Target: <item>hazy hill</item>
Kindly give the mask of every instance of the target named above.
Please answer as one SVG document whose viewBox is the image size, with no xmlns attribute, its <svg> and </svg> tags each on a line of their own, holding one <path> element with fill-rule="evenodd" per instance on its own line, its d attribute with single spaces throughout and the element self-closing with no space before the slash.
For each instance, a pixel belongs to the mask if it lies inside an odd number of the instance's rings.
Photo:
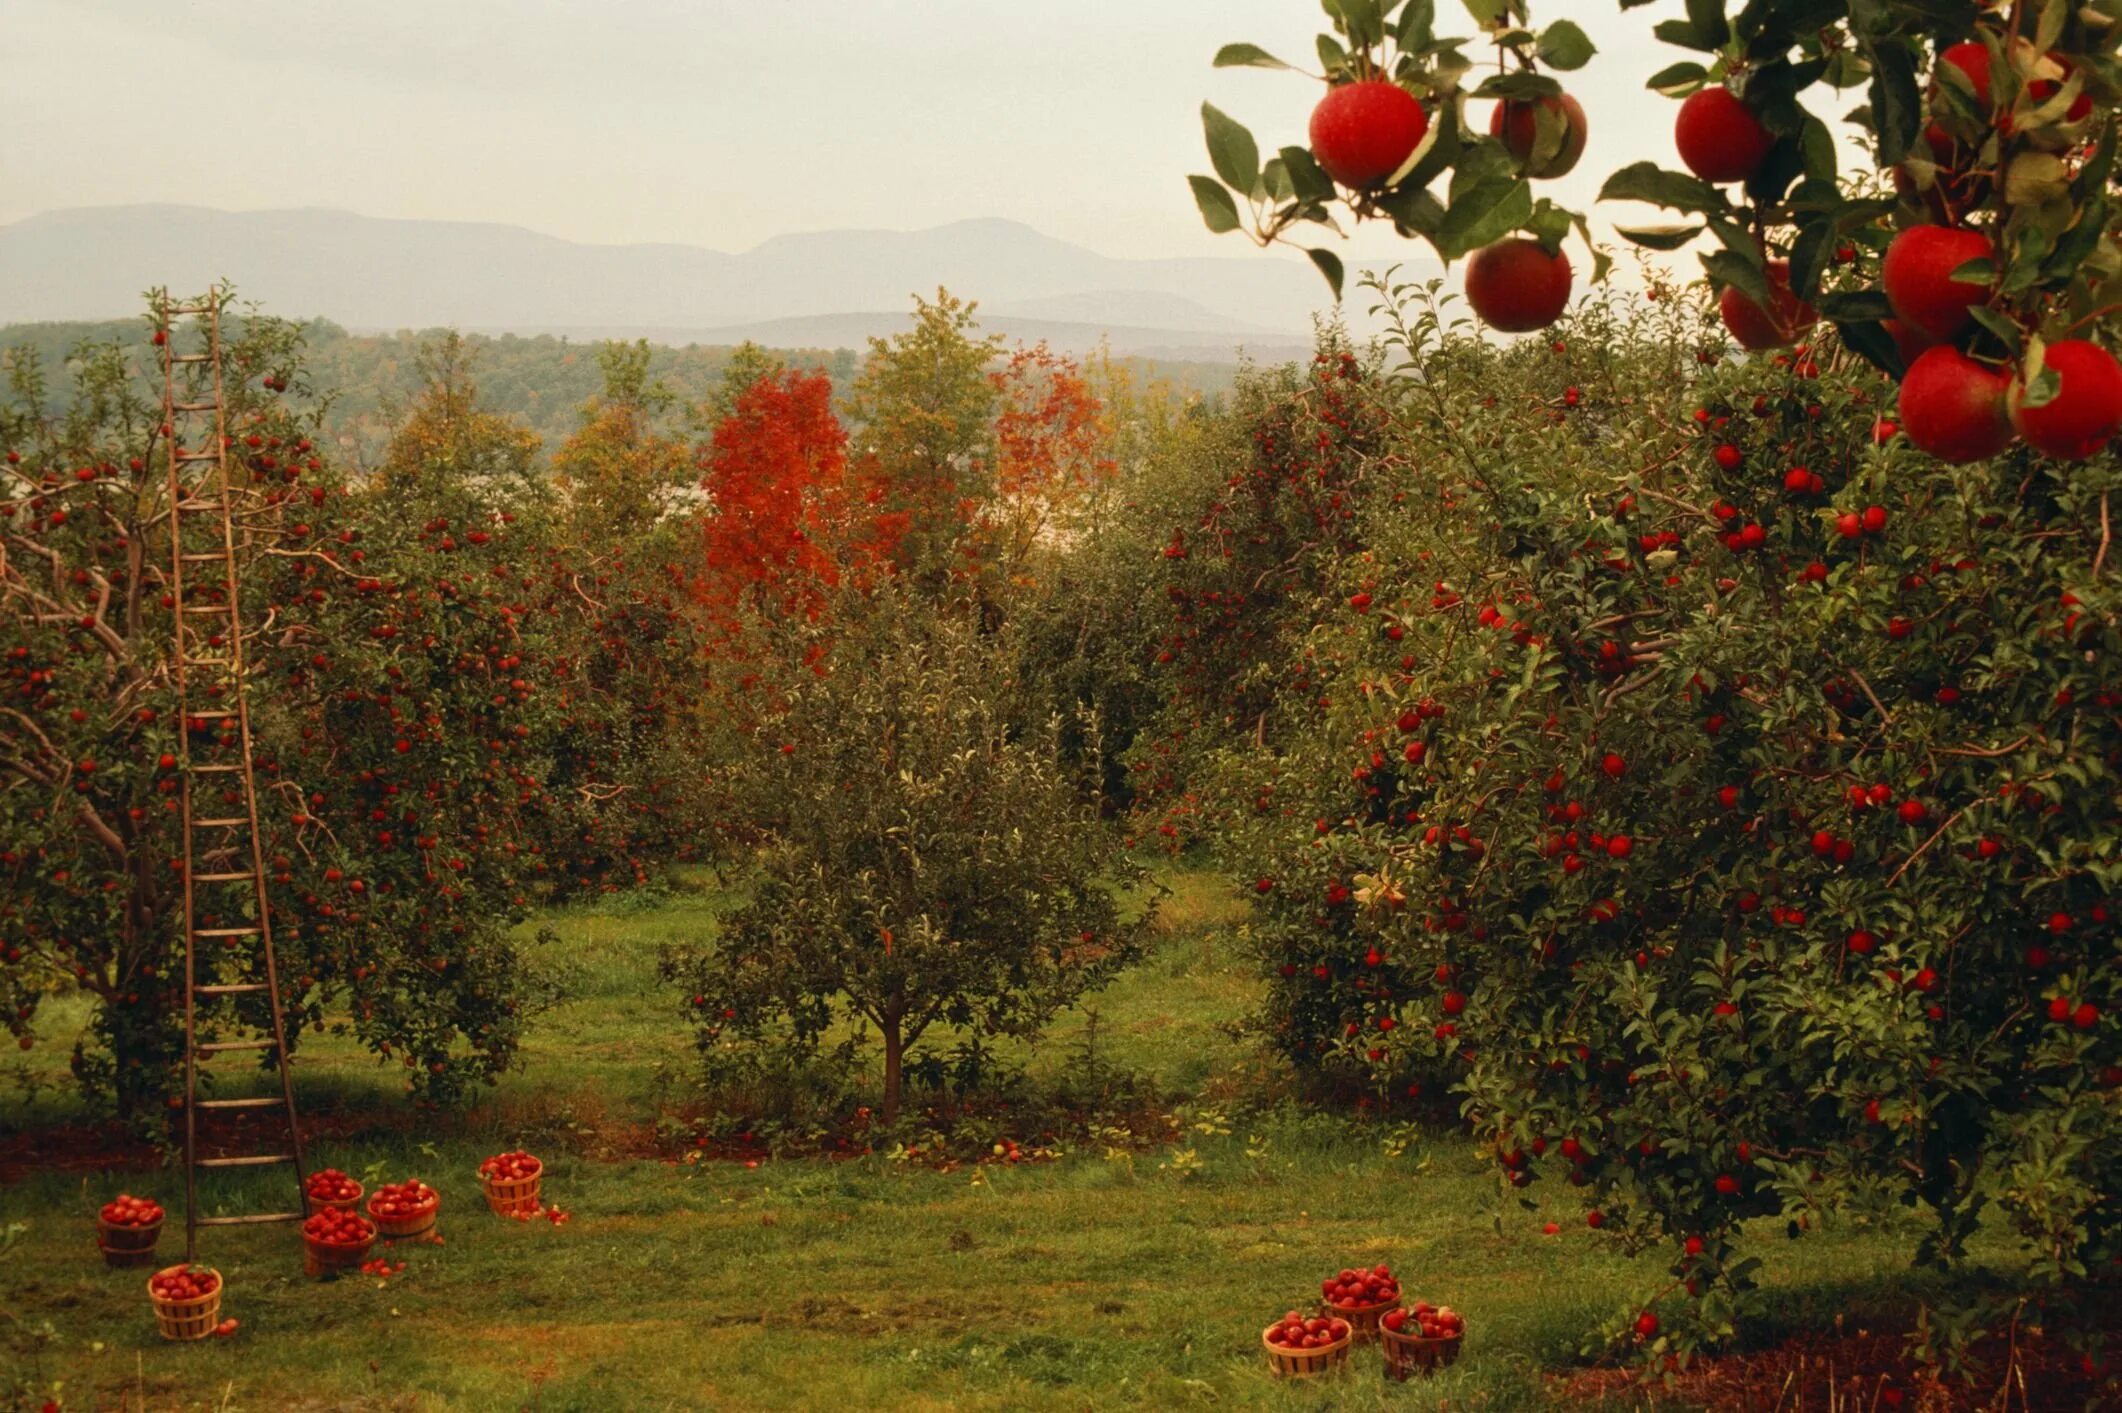
<svg viewBox="0 0 2122 1413">
<path fill-rule="evenodd" d="M 1328 304 L 1324 284 L 1301 258 L 1233 257 L 1141 260 L 1106 256 L 1009 221 L 978 218 L 920 231 L 844 230 L 777 237 L 741 254 L 669 244 L 587 245 L 498 224 L 380 219 L 321 208 L 234 213 L 189 206 L 145 205 L 53 211 L 0 227 L 0 323 L 121 317 L 139 308 L 140 291 L 159 283 L 188 294 L 226 276 L 245 297 L 286 316 L 327 318 L 356 331 L 450 326 L 499 332 L 595 335 L 655 331 L 691 342 L 771 341 L 858 347 L 880 318 L 941 285 L 981 300 L 994 330 L 1081 351 L 1108 334 L 1115 353 L 1232 361 L 1240 344 L 1267 360 L 1307 346 L 1312 313 Z M 818 319 L 831 338 L 781 329 L 783 321 Z"/>
</svg>

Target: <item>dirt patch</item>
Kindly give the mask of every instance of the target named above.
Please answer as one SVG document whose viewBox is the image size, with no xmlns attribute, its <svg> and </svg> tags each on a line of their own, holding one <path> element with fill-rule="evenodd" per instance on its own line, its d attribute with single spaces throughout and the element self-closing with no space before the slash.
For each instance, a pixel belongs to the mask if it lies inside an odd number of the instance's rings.
<svg viewBox="0 0 2122 1413">
<path fill-rule="evenodd" d="M 1972 1383 L 1935 1377 L 1906 1358 L 1907 1331 L 1823 1332 L 1801 1334 L 1773 1347 L 1708 1358 L 1665 1374 L 1602 1368 L 1554 1378 L 1551 1385 L 1558 1402 L 1654 1409 L 1706 1408 L 1726 1413 L 1803 1413 L 1811 1409 L 1842 1413 L 2073 1413 L 2092 1407 L 2122 1408 L 2122 1339 L 2109 1330 L 2097 1374 L 2087 1372 L 2080 1354 L 2060 1340 L 2021 1331 L 2016 1341 L 1984 1340 L 1974 1351 L 1979 1370 Z"/>
</svg>

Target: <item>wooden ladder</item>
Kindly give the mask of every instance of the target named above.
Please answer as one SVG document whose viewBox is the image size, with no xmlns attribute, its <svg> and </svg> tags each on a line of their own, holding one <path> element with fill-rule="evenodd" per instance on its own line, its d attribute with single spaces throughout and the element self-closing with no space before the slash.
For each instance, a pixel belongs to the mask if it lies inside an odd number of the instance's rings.
<svg viewBox="0 0 2122 1413">
<path fill-rule="evenodd" d="M 185 944 L 185 1064 L 186 1262 L 194 1260 L 198 1227 L 301 1220 L 304 1164 L 274 951 L 252 755 L 223 381 L 220 294 L 182 305 L 158 295 L 157 318 L 164 372 L 164 439 L 168 456 L 172 559 L 173 671 L 179 704 L 179 780 Z M 294 1210 L 201 1217 L 197 1198 L 198 1170 L 284 1164 L 294 1166 Z M 287 1129 L 286 1150 L 242 1156 L 198 1156 L 198 1116 L 203 1110 L 283 1110 Z M 199 1099 L 200 1064 L 221 1053 L 268 1051 L 280 1081 L 280 1096 Z M 250 1039 L 199 1041 L 199 1003 L 260 992 L 269 1000 L 271 1033 Z M 255 967 L 249 979 L 201 984 L 219 972 L 213 954 L 201 957 L 202 944 L 226 953 L 255 938 Z M 237 758 L 192 764 L 193 732 L 214 730 L 226 749 L 231 722 Z M 203 322 L 205 352 L 178 353 L 174 321 L 189 316 Z M 193 711 L 192 693 L 203 688 L 211 707 Z M 198 602 L 187 590 L 188 575 L 199 582 Z M 202 816 L 195 789 L 210 802 Z M 240 915 L 248 889 L 248 918 Z"/>
</svg>

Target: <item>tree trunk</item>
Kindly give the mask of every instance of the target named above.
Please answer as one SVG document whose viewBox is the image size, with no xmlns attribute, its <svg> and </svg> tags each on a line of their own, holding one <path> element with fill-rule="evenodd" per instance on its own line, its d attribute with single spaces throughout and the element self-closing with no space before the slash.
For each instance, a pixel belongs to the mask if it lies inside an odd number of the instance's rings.
<svg viewBox="0 0 2122 1413">
<path fill-rule="evenodd" d="M 880 1022 L 884 1048 L 884 1102 L 883 1117 L 886 1125 L 894 1124 L 898 1119 L 901 1102 L 903 1053 L 904 1045 L 900 1018 L 892 1017 Z"/>
</svg>

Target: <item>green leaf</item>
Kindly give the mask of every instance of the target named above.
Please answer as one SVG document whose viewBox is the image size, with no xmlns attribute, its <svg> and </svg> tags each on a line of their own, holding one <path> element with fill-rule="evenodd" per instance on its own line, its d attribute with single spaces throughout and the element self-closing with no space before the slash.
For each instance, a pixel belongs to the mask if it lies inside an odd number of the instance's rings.
<svg viewBox="0 0 2122 1413">
<path fill-rule="evenodd" d="M 1705 228 L 1702 224 L 1683 224 L 1633 227 L 1621 226 L 1614 227 L 1616 234 L 1639 247 L 1663 251 L 1672 251 L 1681 249 L 1701 234 Z"/>
<path fill-rule="evenodd" d="M 1268 200 L 1278 203 L 1292 202 L 1297 198 L 1285 164 L 1277 155 L 1266 160 L 1261 169 L 1260 187 Z"/>
<path fill-rule="evenodd" d="M 1528 99 L 1559 96 L 1563 91 L 1562 86 L 1554 78 L 1532 71 L 1521 70 L 1491 75 L 1483 79 L 1470 96 L 1478 98 Z"/>
<path fill-rule="evenodd" d="M 1720 286 L 1735 288 L 1765 310 L 1773 307 L 1774 301 L 1764 268 L 1757 251 L 1744 254 L 1730 250 L 1719 250 L 1703 255 L 1702 264 L 1714 282 Z"/>
<path fill-rule="evenodd" d="M 1217 175 L 1235 192 L 1250 193 L 1259 177 L 1260 162 L 1257 144 L 1248 130 L 1205 101 L 1201 110 L 1209 155 Z"/>
<path fill-rule="evenodd" d="M 1212 233 L 1221 234 L 1240 229 L 1241 224 L 1239 213 L 1231 193 L 1215 179 L 1201 175 L 1190 175 L 1188 179 L 1204 222 Z"/>
<path fill-rule="evenodd" d="M 1455 189 L 1442 222 L 1432 237 L 1432 243 L 1448 261 L 1500 239 L 1527 221 L 1534 205 L 1529 182 L 1511 175 L 1485 180 L 1463 191 Z"/>
<path fill-rule="evenodd" d="M 1337 254 L 1330 250 L 1322 248 L 1309 248 L 1306 252 L 1312 262 L 1328 280 L 1337 302 L 1341 299 L 1345 273 L 1343 263 Z"/>
<path fill-rule="evenodd" d="M 1804 173 L 1807 178 L 1832 183 L 1838 174 L 1838 159 L 1833 135 L 1824 123 L 1807 113 L 1799 137 L 1799 145 Z"/>
<path fill-rule="evenodd" d="M 2067 196 L 2069 189 L 2069 172 L 2062 158 L 2054 154 L 2026 150 L 2013 158 L 2005 172 L 2005 201 L 2014 208 L 2040 206 Z"/>
<path fill-rule="evenodd" d="M 1706 48 L 1713 50 L 1720 49 L 1731 41 L 1731 30 L 1724 11 L 1724 0 L 1686 0 L 1686 10 L 1690 26 Z"/>
<path fill-rule="evenodd" d="M 1975 306 L 1970 309 L 1971 316 L 2000 340 L 2015 358 L 2022 350 L 2023 336 L 2021 330 L 2006 317 L 1995 310 L 1980 306 Z"/>
<path fill-rule="evenodd" d="M 1821 314 L 1839 324 L 1850 323 L 1881 322 L 1894 316 L 1891 304 L 1883 293 L 1866 290 L 1825 293 L 1817 301 Z"/>
<path fill-rule="evenodd" d="M 1790 281 L 1793 289 L 1802 297 L 1810 297 L 1819 291 L 1821 277 L 1836 238 L 1834 228 L 1827 222 L 1813 221 L 1804 225 L 1793 243 L 1790 258 Z M 1884 315 L 1864 315 L 1866 319 Z"/>
<path fill-rule="evenodd" d="M 1399 18 L 1396 34 L 1398 47 L 1404 51 L 1419 50 L 1434 41 L 1434 0 L 1409 0 Z"/>
<path fill-rule="evenodd" d="M 1665 170 L 1650 162 L 1637 162 L 1621 169 L 1610 176 L 1599 193 L 1599 200 L 1637 200 L 1684 211 L 1705 211 L 1722 208 L 1725 204 L 1718 192 L 1706 183 L 1691 175 Z"/>
<path fill-rule="evenodd" d="M 1682 61 L 1668 66 L 1652 76 L 1646 83 L 1647 89 L 1672 97 L 1687 96 L 1708 82 L 1708 70 L 1696 61 Z"/>
<path fill-rule="evenodd" d="M 1838 51 L 1830 57 L 1823 76 L 1830 86 L 1839 91 L 1857 87 L 1867 82 L 1872 75 L 1872 67 L 1861 54 L 1847 49 Z"/>
<path fill-rule="evenodd" d="M 1507 0 L 1462 0 L 1464 7 L 1476 23 L 1485 29 L 1492 28 L 1505 18 L 1508 8 Z"/>
<path fill-rule="evenodd" d="M 1337 195 L 1335 186 L 1308 149 L 1300 146 L 1287 146 L 1279 150 L 1279 156 L 1297 198 L 1304 201 L 1331 201 Z"/>
<path fill-rule="evenodd" d="M 1317 36 L 1316 49 L 1322 68 L 1328 78 L 1334 77 L 1347 69 L 1349 61 L 1349 53 L 1330 35 L 1322 33 Z"/>
<path fill-rule="evenodd" d="M 1540 34 L 1535 50 L 1537 57 L 1550 68 L 1566 72 L 1582 68 L 1596 53 L 1596 48 L 1580 26 L 1563 18 L 1552 22 Z"/>
<path fill-rule="evenodd" d="M 1896 342 L 1879 322 L 1864 322 L 1836 325 L 1844 344 L 1893 379 L 1898 380 L 1906 372 Z"/>
<path fill-rule="evenodd" d="M 1908 155 L 1924 119 L 1913 54 L 1905 42 L 1892 38 L 1878 43 L 1860 34 L 1859 44 L 1872 69 L 1869 110 L 1879 143 L 1879 162 L 1885 166 L 1895 165 Z M 1939 67 L 1952 70 L 1951 64 Z"/>
<path fill-rule="evenodd" d="M 2054 368 L 2043 365 L 2038 373 L 2025 383 L 2025 391 L 2018 401 L 2020 407 L 2038 409 L 2050 402 L 2060 391 L 2060 379 Z"/>
<path fill-rule="evenodd" d="M 1524 224 L 1524 230 L 1538 241 L 1549 254 L 1557 253 L 1573 222 L 1572 213 L 1549 200 L 1541 200 L 1536 204 L 1533 214 Z"/>
<path fill-rule="evenodd" d="M 1255 45 L 1243 43 L 1225 45 L 1215 55 L 1213 66 L 1218 68 L 1231 67 L 1255 67 L 1273 69 L 1288 69 L 1292 67 Z"/>
<path fill-rule="evenodd" d="M 1653 33 L 1663 42 L 1684 48 L 1715 54 L 1720 47 L 1717 43 L 1705 41 L 1689 21 L 1682 19 L 1660 21 L 1654 26 Z"/>
</svg>

